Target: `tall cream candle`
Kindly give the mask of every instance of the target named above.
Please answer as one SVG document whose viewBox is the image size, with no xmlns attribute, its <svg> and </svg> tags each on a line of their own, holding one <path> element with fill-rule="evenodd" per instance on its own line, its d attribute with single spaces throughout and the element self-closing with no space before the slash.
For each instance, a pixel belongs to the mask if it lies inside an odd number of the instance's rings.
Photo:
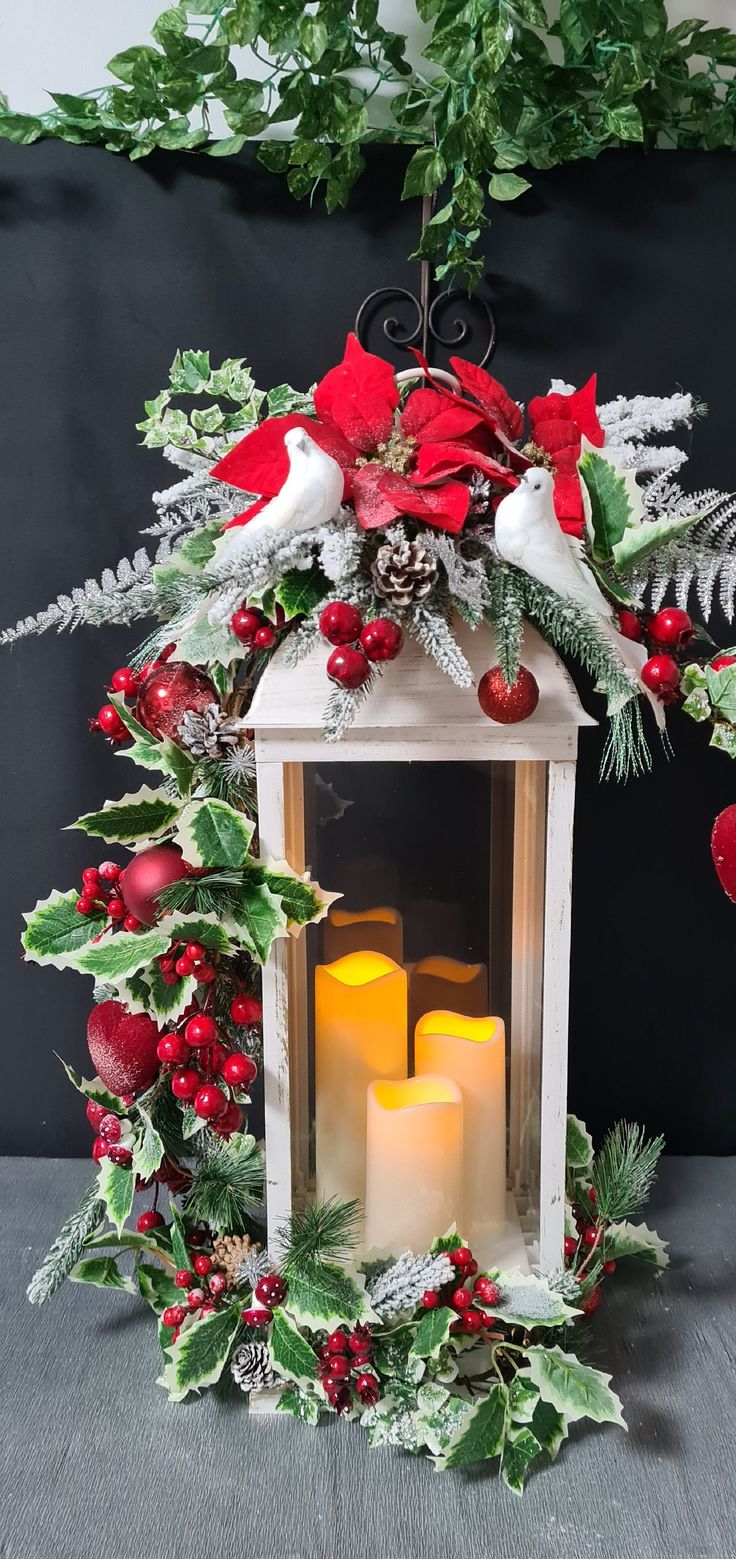
<svg viewBox="0 0 736 1559">
<path fill-rule="evenodd" d="M 440 1073 L 452 1078 L 461 1090 L 464 1110 L 463 1188 L 464 1220 L 462 1232 L 472 1248 L 492 1231 L 504 1226 L 506 1218 L 506 1121 L 505 1034 L 503 1020 L 492 1017 L 470 1018 L 452 1011 L 433 1011 L 420 1018 L 415 1031 L 415 1070 L 418 1077 Z"/>
<path fill-rule="evenodd" d="M 462 1184 L 463 1162 L 463 1105 L 460 1089 L 449 1077 L 425 1075 L 400 1081 L 379 1080 L 371 1083 L 367 1089 L 365 1253 L 370 1255 L 397 1254 L 408 1248 L 417 1253 L 425 1251 L 436 1236 L 443 1233 L 454 1222 L 463 1226 Z"/>
<path fill-rule="evenodd" d="M 403 964 L 403 923 L 401 913 L 388 906 L 378 906 L 362 910 L 352 911 L 332 906 L 323 925 L 323 947 L 324 961 L 328 963 L 352 952 L 367 951 L 379 952 L 392 959 L 398 964 Z"/>
<path fill-rule="evenodd" d="M 370 1082 L 377 1077 L 400 1078 L 407 1076 L 407 983 L 405 971 L 384 954 L 359 950 L 327 965 L 318 965 L 315 971 L 315 1086 L 316 1186 L 318 1195 L 365 1202 L 366 1091 Z"/>
<path fill-rule="evenodd" d="M 467 963 L 441 955 L 431 955 L 421 960 L 409 968 L 409 1039 L 412 1046 L 416 1025 L 425 1013 L 441 1010 L 447 1010 L 473 1017 L 482 1017 L 488 1012 L 488 972 L 485 963 Z"/>
</svg>

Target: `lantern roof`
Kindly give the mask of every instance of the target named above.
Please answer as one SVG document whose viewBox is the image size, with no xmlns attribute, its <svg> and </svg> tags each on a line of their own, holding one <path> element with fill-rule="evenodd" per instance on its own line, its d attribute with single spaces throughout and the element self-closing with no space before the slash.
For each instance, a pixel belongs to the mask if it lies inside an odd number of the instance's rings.
<svg viewBox="0 0 736 1559">
<path fill-rule="evenodd" d="M 325 670 L 331 647 L 320 640 L 295 667 L 286 663 L 286 644 L 273 656 L 257 687 L 247 718 L 256 733 L 257 758 L 284 761 L 523 759 L 570 759 L 576 756 L 578 728 L 598 723 L 584 711 L 568 672 L 553 650 L 533 628 L 525 624 L 521 660 L 537 681 L 540 697 L 534 713 L 521 722 L 504 726 L 484 716 L 476 696 L 480 679 L 494 662 L 491 636 L 456 620 L 452 631 L 473 672 L 473 686 L 459 689 L 419 644 L 408 636 L 399 658 L 384 665 L 369 695 L 360 702 L 354 723 L 342 739 L 326 744 L 322 734 L 325 709 L 332 688 Z"/>
</svg>

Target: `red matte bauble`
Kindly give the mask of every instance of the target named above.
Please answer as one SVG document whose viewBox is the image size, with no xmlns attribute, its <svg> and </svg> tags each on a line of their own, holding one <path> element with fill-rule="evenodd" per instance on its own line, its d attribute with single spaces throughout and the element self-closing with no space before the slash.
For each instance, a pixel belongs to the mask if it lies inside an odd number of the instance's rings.
<svg viewBox="0 0 736 1559">
<path fill-rule="evenodd" d="M 736 902 L 736 804 L 732 804 L 722 811 L 717 817 L 713 826 L 711 838 L 711 852 L 716 871 L 723 890 L 732 901 Z"/>
<path fill-rule="evenodd" d="M 535 678 L 527 668 L 520 666 L 514 684 L 507 683 L 502 674 L 500 667 L 496 666 L 487 671 L 481 679 L 478 689 L 478 698 L 483 714 L 498 723 L 511 724 L 520 722 L 530 717 L 539 703 L 539 688 Z"/>
<path fill-rule="evenodd" d="M 328 659 L 326 667 L 327 673 L 332 681 L 349 690 L 354 690 L 362 686 L 370 674 L 370 664 L 362 650 L 348 646 L 334 649 Z"/>
<path fill-rule="evenodd" d="M 665 607 L 653 615 L 648 624 L 648 634 L 657 644 L 669 647 L 682 648 L 693 636 L 693 622 L 686 610 L 676 607 Z"/>
<path fill-rule="evenodd" d="M 127 910 L 145 925 L 150 926 L 156 922 L 159 912 L 156 900 L 162 889 L 188 875 L 190 868 L 183 858 L 180 848 L 172 844 L 163 844 L 150 847 L 135 856 L 121 874 L 120 885 Z"/>
<path fill-rule="evenodd" d="M 110 1000 L 98 1004 L 90 1014 L 87 1026 L 87 1039 L 90 1055 L 97 1074 L 107 1089 L 117 1094 L 135 1094 L 151 1084 L 159 1071 L 157 1048 L 160 1032 L 154 1021 L 146 1013 L 133 1014 L 120 1002 Z"/>
<path fill-rule="evenodd" d="M 402 630 L 398 624 L 389 618 L 377 618 L 365 625 L 360 635 L 360 645 L 368 659 L 373 662 L 386 662 L 394 660 L 402 649 L 404 637 Z"/>
<path fill-rule="evenodd" d="M 157 739 L 170 738 L 176 742 L 182 718 L 186 711 L 202 712 L 208 705 L 220 703 L 215 686 L 203 672 L 187 663 L 171 661 L 153 670 L 142 685 L 138 694 L 135 711 L 137 720 Z"/>
</svg>

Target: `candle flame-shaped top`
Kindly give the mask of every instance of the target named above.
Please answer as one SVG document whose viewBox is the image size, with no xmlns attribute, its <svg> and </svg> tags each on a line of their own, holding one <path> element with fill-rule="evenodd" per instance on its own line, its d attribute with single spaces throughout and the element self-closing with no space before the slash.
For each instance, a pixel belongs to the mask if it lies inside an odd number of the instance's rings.
<svg viewBox="0 0 736 1559">
<path fill-rule="evenodd" d="M 487 1043 L 504 1031 L 500 1019 L 491 1016 L 474 1018 L 448 1010 L 435 1010 L 425 1014 L 418 1020 L 415 1031 L 415 1037 L 445 1035 L 464 1039 L 477 1043 Z"/>
<path fill-rule="evenodd" d="M 329 964 L 321 966 L 325 973 L 344 985 L 351 986 L 365 985 L 400 970 L 400 966 L 394 960 L 383 954 L 370 951 L 349 953 Z"/>
<path fill-rule="evenodd" d="M 462 1104 L 462 1094 L 457 1084 L 448 1077 L 432 1074 L 397 1080 L 378 1079 L 369 1085 L 369 1091 L 383 1109 L 392 1110 L 403 1109 L 430 1104 Z"/>
</svg>

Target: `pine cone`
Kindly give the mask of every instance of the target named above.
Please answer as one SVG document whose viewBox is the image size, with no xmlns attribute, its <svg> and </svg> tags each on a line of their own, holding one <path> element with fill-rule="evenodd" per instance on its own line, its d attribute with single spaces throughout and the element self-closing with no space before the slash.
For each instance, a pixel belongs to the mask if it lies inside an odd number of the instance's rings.
<svg viewBox="0 0 736 1559">
<path fill-rule="evenodd" d="M 184 711 L 178 730 L 180 744 L 196 758 L 221 758 L 242 745 L 247 724 L 245 719 L 229 717 L 216 703 L 211 703 L 202 712 L 191 710 Z"/>
<path fill-rule="evenodd" d="M 216 1265 L 224 1271 L 230 1285 L 235 1285 L 237 1281 L 238 1271 L 246 1258 L 261 1252 L 262 1248 L 260 1244 L 251 1242 L 249 1236 L 229 1235 L 222 1235 L 214 1241 L 213 1249 Z"/>
<path fill-rule="evenodd" d="M 386 543 L 379 548 L 371 570 L 376 594 L 397 606 L 404 606 L 424 600 L 432 590 L 438 575 L 438 569 L 435 560 L 419 540 L 408 541 L 404 539 L 393 543 Z"/>
<path fill-rule="evenodd" d="M 233 1378 L 244 1393 L 268 1388 L 276 1384 L 278 1378 L 272 1369 L 268 1346 L 262 1342 L 242 1343 L 233 1354 L 230 1367 Z"/>
</svg>

